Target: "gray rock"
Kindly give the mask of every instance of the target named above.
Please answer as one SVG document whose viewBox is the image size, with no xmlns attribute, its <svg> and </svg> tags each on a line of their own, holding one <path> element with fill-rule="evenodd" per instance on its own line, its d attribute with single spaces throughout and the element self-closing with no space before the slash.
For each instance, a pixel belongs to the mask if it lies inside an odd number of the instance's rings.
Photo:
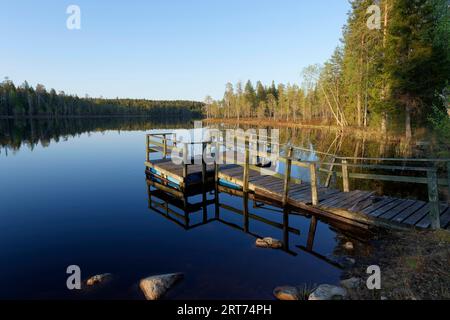
<svg viewBox="0 0 450 320">
<path fill-rule="evenodd" d="M 359 287 L 362 282 L 363 281 L 359 278 L 354 277 L 347 279 L 343 280 L 340 282 L 341 286 L 347 289 L 354 289 Z"/>
<path fill-rule="evenodd" d="M 299 290 L 295 287 L 285 286 L 281 286 L 283 287 L 278 287 L 274 289 L 273 293 L 275 297 L 279 300 L 284 300 L 289 301 L 296 300 L 300 300 L 300 295 Z"/>
<path fill-rule="evenodd" d="M 103 274 L 97 275 L 91 277 L 86 281 L 86 285 L 89 286 L 94 286 L 94 285 L 103 283 L 111 279 L 112 275 L 113 274 L 107 273 Z"/>
<path fill-rule="evenodd" d="M 260 248 L 267 248 L 278 249 L 282 248 L 283 244 L 282 242 L 276 239 L 270 238 L 271 237 L 267 237 L 265 238 L 256 240 L 256 246 Z"/>
<path fill-rule="evenodd" d="M 326 284 L 323 284 L 316 288 L 310 295 L 308 300 L 340 300 L 344 299 L 347 295 L 347 291 L 344 288 L 330 285 Z"/>
<path fill-rule="evenodd" d="M 140 281 L 140 287 L 144 294 L 147 300 L 157 300 L 161 298 L 175 283 L 183 278 L 183 273 L 174 273 L 170 274 L 151 276 Z"/>
<path fill-rule="evenodd" d="M 354 248 L 354 246 L 352 242 L 347 242 L 344 244 L 344 248 L 349 251 L 352 251 Z"/>
</svg>

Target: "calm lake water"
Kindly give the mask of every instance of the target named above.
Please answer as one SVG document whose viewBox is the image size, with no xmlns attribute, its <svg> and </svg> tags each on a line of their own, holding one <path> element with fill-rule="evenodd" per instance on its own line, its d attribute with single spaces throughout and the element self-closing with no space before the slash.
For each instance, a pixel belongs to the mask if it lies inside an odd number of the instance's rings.
<svg viewBox="0 0 450 320">
<path fill-rule="evenodd" d="M 186 278 L 172 289 L 166 299 L 273 299 L 272 292 L 276 286 L 289 285 L 338 284 L 342 271 L 332 262 L 343 258 L 342 244 L 350 238 L 356 245 L 355 255 L 369 254 L 370 250 L 364 235 L 319 221 L 313 238 L 310 231 L 311 217 L 291 215 L 288 222 L 290 228 L 298 230 L 289 234 L 289 251 L 256 249 L 254 235 L 274 237 L 278 239 L 285 237 L 282 228 L 250 219 L 249 233 L 243 232 L 243 216 L 221 209 L 221 221 L 205 221 L 202 211 L 191 214 L 191 224 L 199 226 L 188 230 L 149 207 L 149 199 L 144 171 L 145 149 L 145 134 L 154 131 L 171 131 L 183 128 L 191 128 L 193 124 L 164 124 L 143 120 L 91 120 L 74 119 L 54 121 L 0 121 L 0 299 L 42 299 L 47 298 L 76 299 L 112 298 L 123 299 L 145 299 L 138 287 L 139 280 L 147 276 L 182 271 Z M 83 278 L 106 272 L 114 274 L 114 280 L 106 287 L 91 291 L 69 291 L 66 287 L 66 268 L 70 265 L 80 265 Z M 269 207 L 255 208 L 250 204 L 250 213 L 281 224 L 284 220 L 278 209 Z M 242 198 L 221 194 L 221 202 L 230 206 L 242 209 Z M 210 205 L 206 219 L 214 217 L 214 205 Z M 314 140 L 309 140 L 309 145 L 314 148 Z M 379 148 L 369 144 L 366 148 Z"/>
</svg>

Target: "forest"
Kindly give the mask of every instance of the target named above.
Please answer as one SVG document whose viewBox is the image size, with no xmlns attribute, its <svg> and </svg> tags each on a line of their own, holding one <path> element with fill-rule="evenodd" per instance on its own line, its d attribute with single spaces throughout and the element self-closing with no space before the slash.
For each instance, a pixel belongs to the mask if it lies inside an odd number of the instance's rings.
<svg viewBox="0 0 450 320">
<path fill-rule="evenodd" d="M 159 101 L 140 99 L 112 99 L 94 98 L 86 97 L 82 98 L 72 95 L 68 95 L 62 91 L 58 93 L 53 89 L 47 90 L 44 85 L 39 84 L 34 88 L 25 82 L 21 85 L 16 87 L 12 81 L 7 78 L 0 85 L 0 117 L 14 118 L 27 117 L 54 117 L 87 116 L 139 116 L 191 118 L 198 118 L 202 116 L 204 104 L 200 102 L 179 100 L 175 101 Z"/>
<path fill-rule="evenodd" d="M 228 83 L 222 100 L 215 101 L 209 96 L 205 99 L 206 107 L 206 117 L 211 118 L 243 118 L 272 119 L 278 121 L 332 124 L 341 127 L 373 128 L 385 132 L 390 129 L 405 130 L 407 136 L 411 136 L 414 126 L 425 126 L 431 124 L 439 128 L 449 128 L 448 111 L 449 102 L 450 52 L 449 47 L 450 33 L 448 0 L 384 0 L 376 1 L 380 10 L 379 28 L 369 28 L 370 7 L 374 4 L 374 0 L 352 0 L 347 22 L 343 29 L 341 42 L 327 62 L 321 65 L 312 65 L 299 72 L 301 79 L 300 84 L 264 84 L 259 81 L 254 84 L 250 81 L 244 84 L 240 82 L 235 85 Z"/>
</svg>

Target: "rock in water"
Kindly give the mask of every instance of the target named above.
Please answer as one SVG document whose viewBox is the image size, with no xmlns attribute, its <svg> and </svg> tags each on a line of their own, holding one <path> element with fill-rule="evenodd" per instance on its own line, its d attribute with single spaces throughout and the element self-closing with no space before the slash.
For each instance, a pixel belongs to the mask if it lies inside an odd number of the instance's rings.
<svg viewBox="0 0 450 320">
<path fill-rule="evenodd" d="M 140 287 L 144 294 L 147 300 L 157 300 L 161 298 L 177 281 L 183 278 L 183 273 L 172 273 L 174 274 L 158 275 L 149 277 L 141 280 L 140 283 Z"/>
<path fill-rule="evenodd" d="M 347 294 L 346 290 L 344 288 L 325 284 L 323 284 L 316 288 L 310 295 L 308 300 L 341 300 L 345 298 Z"/>
<path fill-rule="evenodd" d="M 354 246 L 352 242 L 346 242 L 344 245 L 344 247 L 345 249 L 350 251 L 354 249 Z"/>
<path fill-rule="evenodd" d="M 261 239 L 257 239 L 256 242 L 256 246 L 262 248 L 268 248 L 277 249 L 282 248 L 283 245 L 281 241 L 268 237 L 267 238 Z"/>
<path fill-rule="evenodd" d="M 97 275 L 96 275 L 89 278 L 86 282 L 87 286 L 92 286 L 98 284 L 103 283 L 108 280 L 112 277 L 112 274 L 108 273 L 103 274 Z"/>
<path fill-rule="evenodd" d="M 279 300 L 291 301 L 294 300 L 300 300 L 300 296 L 299 291 L 297 288 L 288 286 L 284 286 L 282 287 L 278 287 L 274 289 L 273 293 L 275 297 Z"/>
<path fill-rule="evenodd" d="M 353 277 L 352 278 L 343 280 L 340 282 L 342 287 L 349 289 L 354 289 L 359 287 L 362 282 L 363 281 L 359 278 Z"/>
</svg>

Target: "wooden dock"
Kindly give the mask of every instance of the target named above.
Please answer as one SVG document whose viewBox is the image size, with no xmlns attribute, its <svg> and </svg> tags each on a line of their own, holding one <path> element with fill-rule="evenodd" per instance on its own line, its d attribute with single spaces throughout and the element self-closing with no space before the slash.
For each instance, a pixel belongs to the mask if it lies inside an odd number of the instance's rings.
<svg viewBox="0 0 450 320">
<path fill-rule="evenodd" d="M 428 202 L 418 200 L 404 199 L 381 195 L 377 195 L 373 192 L 360 190 L 350 190 L 350 176 L 348 168 L 352 166 L 345 161 L 335 165 L 342 168 L 339 173 L 343 180 L 343 190 L 330 188 L 326 185 L 319 185 L 317 176 L 320 171 L 319 164 L 311 162 L 302 162 L 292 158 L 292 149 L 288 149 L 285 157 L 279 156 L 279 161 L 285 163 L 285 174 L 280 174 L 250 164 L 251 149 L 247 138 L 243 151 L 244 155 L 243 163 L 225 165 L 215 162 L 209 165 L 202 159 L 197 159 L 195 154 L 188 156 L 188 152 L 184 152 L 183 164 L 176 164 L 168 157 L 169 151 L 177 147 L 177 139 L 168 139 L 171 134 L 147 135 L 147 157 L 146 166 L 147 182 L 160 189 L 177 197 L 187 206 L 189 196 L 203 194 L 206 202 L 206 192 L 215 190 L 217 201 L 221 191 L 243 196 L 244 202 L 250 199 L 279 207 L 286 211 L 312 215 L 317 217 L 363 228 L 367 228 L 372 226 L 398 229 L 413 228 L 425 229 L 432 228 L 442 228 L 450 230 L 450 204 L 438 200 L 438 187 L 449 183 L 437 177 L 436 168 L 412 167 L 406 169 L 413 171 L 425 173 L 426 178 L 398 176 L 398 179 L 419 183 L 428 183 L 429 198 Z M 291 169 L 293 165 L 306 168 L 310 171 L 311 182 L 301 181 L 291 178 Z M 220 150 L 220 140 L 213 142 L 201 142 L 202 150 L 215 146 L 216 150 Z M 162 159 L 150 160 L 151 152 L 161 154 Z M 182 149 L 187 150 L 189 144 L 183 144 Z M 385 165 L 378 165 L 385 170 L 390 169 Z M 395 181 L 396 176 L 389 176 Z M 381 179 L 387 177 L 380 175 Z M 395 170 L 395 166 L 390 166 Z"/>
</svg>

